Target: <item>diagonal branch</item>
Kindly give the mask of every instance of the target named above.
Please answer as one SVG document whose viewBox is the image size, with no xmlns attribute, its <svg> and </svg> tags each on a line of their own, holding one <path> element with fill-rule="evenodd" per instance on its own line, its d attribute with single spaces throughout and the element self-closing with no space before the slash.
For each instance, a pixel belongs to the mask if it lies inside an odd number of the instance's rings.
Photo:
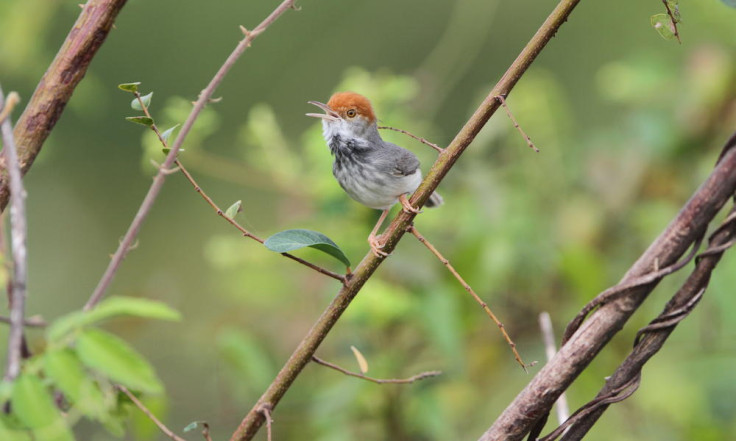
<svg viewBox="0 0 736 441">
<path fill-rule="evenodd" d="M 562 0 L 552 12 L 499 81 L 446 149 L 441 153 L 424 180 L 411 199 L 411 205 L 420 208 L 426 201 L 481 129 L 495 112 L 500 104 L 496 97 L 502 94 L 507 95 L 562 25 L 580 0 Z M 301 371 L 310 361 L 321 343 L 366 282 L 371 277 L 383 260 L 369 252 L 356 268 L 352 275 L 297 347 L 271 384 L 258 401 L 244 418 L 232 436 L 230 441 L 244 441 L 252 439 L 264 422 L 264 418 L 260 410 L 264 405 L 268 405 L 273 409 L 293 383 Z M 390 253 L 404 234 L 416 215 L 400 210 L 398 215 L 382 235 L 386 240 L 384 250 Z"/>
<path fill-rule="evenodd" d="M 121 385 L 117 385 L 116 388 L 122 392 L 133 402 L 135 406 L 139 408 L 165 435 L 174 441 L 187 441 L 177 435 L 157 418 L 138 398 L 125 387 Z"/>
<path fill-rule="evenodd" d="M 276 9 L 253 30 L 245 33 L 245 37 L 238 44 L 204 90 L 200 94 L 192 110 L 183 125 L 164 162 L 159 168 L 158 172 L 127 232 L 121 241 L 117 250 L 89 300 L 84 306 L 84 310 L 90 310 L 100 301 L 133 243 L 144 221 L 151 209 L 158 195 L 183 143 L 197 118 L 213 95 L 216 89 L 237 60 L 250 45 L 253 40 L 263 32 L 287 10 L 293 6 L 295 0 L 284 0 Z"/>
<path fill-rule="evenodd" d="M 119 12 L 125 4 L 127 0 L 89 0 L 84 6 L 78 18 L 59 51 L 40 81 L 29 102 L 13 129 L 18 152 L 21 171 L 24 175 L 31 166 L 42 147 L 44 142 L 60 117 L 75 88 L 84 76 L 94 56 L 105 40 Z M 9 194 L 9 181 L 6 173 L 7 163 L 0 163 L 0 211 L 4 210 L 8 202 Z"/>
<path fill-rule="evenodd" d="M 620 329 L 658 283 L 659 279 L 655 279 L 645 284 L 633 287 L 622 294 L 601 305 L 569 338 L 552 360 L 547 363 L 509 405 L 480 439 L 484 441 L 497 440 L 520 440 L 548 413 L 555 401 Z M 624 285 L 658 270 L 662 265 L 666 268 L 673 264 L 695 243 L 702 237 L 712 219 L 736 191 L 736 133 L 727 141 L 719 160 L 711 174 L 685 205 L 675 218 L 625 274 L 620 285 Z"/>
</svg>

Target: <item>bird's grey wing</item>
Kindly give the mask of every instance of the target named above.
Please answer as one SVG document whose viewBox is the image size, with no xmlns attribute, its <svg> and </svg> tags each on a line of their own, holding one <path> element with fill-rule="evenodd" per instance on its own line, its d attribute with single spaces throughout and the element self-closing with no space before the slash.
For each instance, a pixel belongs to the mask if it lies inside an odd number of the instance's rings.
<svg viewBox="0 0 736 441">
<path fill-rule="evenodd" d="M 390 173 L 396 176 L 408 176 L 413 174 L 418 170 L 420 163 L 417 157 L 411 152 L 403 148 L 390 143 L 386 143 L 385 149 L 383 149 L 386 166 L 389 170 Z"/>
</svg>

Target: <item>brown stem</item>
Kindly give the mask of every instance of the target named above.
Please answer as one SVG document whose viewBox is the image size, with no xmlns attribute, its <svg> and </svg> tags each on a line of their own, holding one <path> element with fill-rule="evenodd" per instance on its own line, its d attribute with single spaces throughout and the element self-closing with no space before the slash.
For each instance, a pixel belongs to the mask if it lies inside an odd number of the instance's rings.
<svg viewBox="0 0 736 441">
<path fill-rule="evenodd" d="M 429 146 L 434 149 L 440 154 L 444 149 L 435 144 L 430 142 L 424 138 L 416 136 L 409 132 L 404 130 L 387 126 L 378 126 L 378 129 L 389 130 L 399 132 L 408 136 L 424 144 Z"/>
<path fill-rule="evenodd" d="M 520 440 L 548 412 L 554 402 L 620 329 L 658 283 L 659 279 L 655 279 L 648 283 L 634 287 L 599 307 L 570 337 L 554 357 L 539 371 L 480 439 L 484 441 L 497 440 Z M 674 264 L 705 232 L 709 223 L 723 206 L 736 193 L 736 133 L 725 145 L 723 154 L 712 173 L 684 206 L 676 217 L 625 274 L 620 285 L 639 279 L 663 266 L 667 267 Z"/>
<path fill-rule="evenodd" d="M 522 129 L 510 110 L 503 95 L 500 95 L 496 97 L 500 102 L 504 109 L 507 115 L 510 119 L 515 127 L 524 139 L 528 146 L 536 152 L 540 151 L 533 143 L 530 138 Z"/>
<path fill-rule="evenodd" d="M 380 379 L 367 376 L 361 373 L 356 373 L 343 368 L 335 364 L 328 362 L 313 355 L 312 361 L 318 364 L 335 370 L 349 376 L 366 380 L 378 384 L 406 384 L 437 376 L 443 373 L 440 371 L 428 371 L 420 373 L 404 379 Z"/>
<path fill-rule="evenodd" d="M 284 0 L 276 9 L 253 30 L 247 33 L 244 39 L 240 41 L 206 87 L 200 94 L 191 112 L 185 121 L 164 162 L 160 167 L 156 176 L 127 231 L 93 293 L 83 309 L 90 310 L 100 301 L 138 234 L 143 222 L 150 211 L 164 183 L 165 179 L 175 162 L 179 151 L 185 139 L 199 115 L 229 71 L 245 50 L 250 46 L 253 39 L 263 32 L 280 16 L 288 9 L 293 6 L 294 0 Z"/>
<path fill-rule="evenodd" d="M 527 69 L 565 21 L 580 0 L 562 0 L 528 43 L 517 58 L 446 149 L 441 153 L 424 180 L 412 197 L 411 206 L 421 207 L 430 196 L 453 165 L 498 108 L 499 102 L 495 97 L 501 94 L 508 94 Z M 266 403 L 273 409 L 293 383 L 301 371 L 309 362 L 319 346 L 365 283 L 373 274 L 384 259 L 380 258 L 369 252 L 360 263 L 341 289 L 294 351 L 263 395 L 243 419 L 231 438 L 231 441 L 244 441 L 252 439 L 265 420 L 259 409 Z M 416 215 L 401 210 L 383 235 L 386 240 L 384 251 L 391 252 L 404 234 Z"/>
<path fill-rule="evenodd" d="M 666 9 L 666 11 L 670 19 L 670 20 L 672 27 L 673 33 L 679 43 L 681 44 L 681 41 L 679 33 L 677 26 L 678 21 L 674 15 L 674 14 L 670 7 L 669 8 L 668 0 L 662 0 L 663 3 Z"/>
<path fill-rule="evenodd" d="M 170 429 L 165 425 L 132 393 L 125 387 L 121 385 L 118 385 L 115 387 L 125 394 L 134 404 L 137 407 L 161 430 L 162 434 L 163 433 L 170 438 L 175 441 L 186 441 L 185 439 L 178 436 Z"/>
<path fill-rule="evenodd" d="M 409 226 L 408 231 L 412 234 L 435 255 L 438 259 L 481 307 L 496 325 L 499 329 L 510 348 L 513 353 L 515 359 L 527 373 L 529 365 L 523 362 L 516 348 L 516 344 L 512 340 L 508 334 L 503 324 L 492 311 L 485 301 L 480 298 L 470 286 L 459 274 L 447 259 L 425 238 L 419 232 L 414 226 Z"/>
<path fill-rule="evenodd" d="M 105 40 L 119 12 L 125 4 L 127 0 L 88 0 L 65 41 L 47 70 L 41 79 L 28 104 L 14 127 L 14 133 L 22 174 L 26 173 L 39 153 L 45 140 L 60 117 L 75 88 L 84 76 L 92 59 Z M 7 164 L 0 164 L 0 210 L 4 210 L 8 202 L 9 194 L 9 182 L 6 172 Z"/>
</svg>

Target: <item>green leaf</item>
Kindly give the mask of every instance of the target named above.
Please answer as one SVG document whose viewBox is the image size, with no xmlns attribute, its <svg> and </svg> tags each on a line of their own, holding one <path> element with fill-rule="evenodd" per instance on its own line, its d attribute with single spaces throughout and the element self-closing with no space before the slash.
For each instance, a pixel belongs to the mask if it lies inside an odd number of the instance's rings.
<svg viewBox="0 0 736 441">
<path fill-rule="evenodd" d="M 131 92 L 135 92 L 138 90 L 138 86 L 142 83 L 138 82 L 132 82 L 130 83 L 123 83 L 118 85 L 118 88 L 124 91 Z"/>
<path fill-rule="evenodd" d="M 51 441 L 66 441 L 74 439 L 55 405 L 49 392 L 43 384 L 40 378 L 32 374 L 25 373 L 16 379 L 11 398 L 13 413 L 23 425 L 33 430 L 35 439 L 41 439 Z"/>
<path fill-rule="evenodd" d="M 141 101 L 143 101 L 143 105 L 147 108 L 149 108 L 153 93 L 154 92 L 152 92 L 144 96 L 141 96 Z M 137 97 L 131 101 L 131 108 L 138 111 L 142 111 L 144 109 L 143 108 Z"/>
<path fill-rule="evenodd" d="M 97 307 L 89 311 L 75 311 L 56 320 L 48 329 L 47 336 L 50 341 L 57 341 L 71 331 L 110 318 L 118 316 L 132 316 L 153 319 L 176 321 L 181 320 L 181 314 L 163 303 L 158 301 L 142 298 L 124 297 L 120 296 L 106 299 L 99 303 Z"/>
<path fill-rule="evenodd" d="M 192 422 L 185 427 L 184 426 L 183 432 L 186 433 L 196 429 L 199 425 L 200 423 L 199 421 L 196 421 Z"/>
<path fill-rule="evenodd" d="M 675 33 L 674 34 L 675 29 L 670 18 L 668 14 L 663 13 L 661 14 L 656 14 L 651 16 L 650 20 L 651 24 L 664 39 L 669 40 L 676 40 Z"/>
<path fill-rule="evenodd" d="M 168 143 L 168 141 L 173 131 L 180 125 L 178 124 L 174 126 L 161 133 L 161 136 L 164 141 Z"/>
<path fill-rule="evenodd" d="M 30 435 L 25 431 L 12 430 L 5 425 L 1 419 L 0 422 L 0 440 L 7 441 L 32 441 Z"/>
<path fill-rule="evenodd" d="M 226 210 L 225 214 L 228 218 L 233 219 L 237 214 L 238 213 L 242 211 L 242 200 L 239 200 L 234 203 Z"/>
<path fill-rule="evenodd" d="M 350 262 L 343 252 L 333 241 L 323 234 L 315 231 L 300 229 L 292 229 L 277 233 L 267 238 L 264 244 L 269 250 L 282 253 L 306 247 L 312 247 L 332 256 L 343 263 L 349 268 Z"/>
<path fill-rule="evenodd" d="M 96 329 L 88 329 L 81 334 L 77 342 L 76 351 L 82 361 L 85 365 L 106 375 L 112 380 L 120 383 L 132 389 L 150 393 L 161 393 L 163 388 L 152 367 L 144 358 L 123 340 L 109 333 Z"/>
<path fill-rule="evenodd" d="M 139 124 L 144 125 L 148 127 L 151 127 L 154 123 L 153 119 L 143 116 L 137 116 L 135 117 L 126 117 L 125 119 L 128 121 Z"/>
<path fill-rule="evenodd" d="M 65 348 L 58 350 L 51 350 L 44 354 L 44 372 L 75 406 L 86 416 L 103 420 L 106 415 L 106 408 L 105 399 L 101 390 L 86 372 L 80 360 L 71 349 Z"/>
</svg>

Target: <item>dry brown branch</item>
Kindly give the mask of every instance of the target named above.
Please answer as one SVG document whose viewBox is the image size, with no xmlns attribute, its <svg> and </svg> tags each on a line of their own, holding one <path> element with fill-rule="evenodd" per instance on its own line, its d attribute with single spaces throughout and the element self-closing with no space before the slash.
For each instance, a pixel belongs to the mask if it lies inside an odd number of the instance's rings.
<svg viewBox="0 0 736 441">
<path fill-rule="evenodd" d="M 31 327 L 42 328 L 47 326 L 47 323 L 40 317 L 29 317 L 23 321 L 23 326 L 27 327 Z M 0 322 L 10 324 L 11 322 L 9 317 L 0 316 Z"/>
<path fill-rule="evenodd" d="M 440 261 L 463 287 L 474 299 L 481 307 L 496 325 L 499 329 L 508 345 L 511 349 L 515 359 L 527 373 L 528 367 L 533 366 L 536 362 L 531 363 L 528 365 L 523 362 L 516 348 L 516 344 L 512 341 L 503 324 L 492 311 L 485 301 L 483 301 L 459 274 L 451 264 L 427 239 L 423 237 L 412 224 L 407 230 L 411 233 L 437 257 Z"/>
<path fill-rule="evenodd" d="M 272 441 L 272 426 L 273 420 L 271 416 L 271 410 L 269 406 L 265 405 L 260 409 L 261 412 L 264 416 L 267 428 L 267 441 Z"/>
<path fill-rule="evenodd" d="M 161 430 L 162 434 L 163 433 L 170 438 L 175 441 L 186 441 L 185 439 L 178 436 L 158 419 L 138 398 L 125 387 L 121 385 L 116 385 L 115 387 L 126 395 L 134 404 L 137 407 Z"/>
<path fill-rule="evenodd" d="M 658 274 L 650 281 L 630 288 L 620 295 L 610 298 L 591 314 L 560 348 L 555 357 L 542 368 L 499 417 L 480 439 L 484 441 L 495 440 L 520 440 L 547 415 L 554 402 L 619 330 L 655 287 L 662 276 Z M 682 255 L 702 237 L 712 219 L 736 191 L 736 133 L 725 144 L 719 161 L 710 175 L 685 205 L 674 219 L 627 272 L 619 285 L 623 286 L 651 274 L 658 273 L 657 269 L 664 266 L 666 270 L 672 267 Z M 572 427 L 564 439 L 574 439 L 576 431 Z M 617 384 L 613 389 L 620 390 Z M 610 379 L 608 384 L 614 385 Z"/>
<path fill-rule="evenodd" d="M 318 364 L 335 370 L 349 376 L 366 380 L 378 384 L 406 384 L 441 375 L 443 371 L 425 371 L 407 378 L 399 379 L 382 379 L 366 376 L 365 374 L 353 372 L 343 368 L 338 365 L 328 362 L 313 355 L 312 361 Z"/>
<path fill-rule="evenodd" d="M 127 0 L 88 0 L 78 18 L 49 67 L 41 79 L 28 104 L 14 127 L 14 135 L 17 147 L 21 172 L 26 173 L 39 153 L 45 140 L 60 117 L 74 90 L 85 74 L 92 59 L 105 40 L 119 12 L 125 4 Z M 5 164 L 0 164 L 0 210 L 4 210 L 8 202 L 9 194 L 9 183 Z"/>
<path fill-rule="evenodd" d="M 11 279 L 8 285 L 8 296 L 10 308 L 10 327 L 8 341 L 6 367 L 4 379 L 8 381 L 14 380 L 20 373 L 24 342 L 24 321 L 26 299 L 27 267 L 27 251 L 26 247 L 27 227 L 25 201 L 26 195 L 22 180 L 22 176 L 10 117 L 13 109 L 19 101 L 17 93 L 11 92 L 6 99 L 0 86 L 0 129 L 2 133 L 3 149 L 3 157 L 8 171 L 11 207 L 10 214 L 10 224 L 12 271 Z"/>
<path fill-rule="evenodd" d="M 708 248 L 697 256 L 695 267 L 687 279 L 665 307 L 661 314 L 637 332 L 633 350 L 610 377 L 593 402 L 599 401 L 607 397 L 614 395 L 614 391 L 626 385 L 639 381 L 644 364 L 661 349 L 671 333 L 678 324 L 689 315 L 701 299 L 708 285 L 712 273 L 726 249 L 734 244 L 736 235 L 736 207 L 734 207 L 728 216 L 710 237 Z M 573 421 L 565 423 L 571 427 L 563 439 L 569 441 L 581 439 L 604 412 L 611 402 L 604 401 Z M 554 432 L 547 437 L 552 441 Z"/>
<path fill-rule="evenodd" d="M 285 0 L 248 35 L 239 42 L 206 87 L 200 94 L 193 108 L 185 121 L 164 162 L 161 166 L 136 214 L 112 259 L 94 291 L 85 305 L 83 310 L 90 310 L 100 301 L 138 234 L 143 222 L 150 211 L 163 185 L 168 172 L 174 164 L 180 149 L 195 121 L 226 75 L 238 59 L 249 46 L 254 38 L 265 30 L 293 5 L 294 0 Z"/>
<path fill-rule="evenodd" d="M 389 130 L 399 132 L 408 136 L 424 144 L 429 146 L 434 149 L 440 154 L 444 149 L 440 147 L 436 144 L 430 142 L 424 138 L 416 136 L 409 132 L 404 130 L 387 126 L 378 126 L 378 129 Z"/>
<path fill-rule="evenodd" d="M 545 311 L 539 314 L 539 322 L 545 348 L 546 357 L 548 361 L 552 359 L 557 351 L 555 341 L 554 331 L 549 313 Z M 565 393 L 562 393 L 555 404 L 559 424 L 563 424 L 569 417 L 570 413 L 568 404 Z"/>
<path fill-rule="evenodd" d="M 572 12 L 580 0 L 562 0 L 556 7 L 527 44 L 516 59 L 448 146 L 439 156 L 410 201 L 411 206 L 421 208 L 468 146 L 498 108 L 500 104 L 495 97 L 502 94 L 508 94 Z M 380 258 L 369 252 L 358 265 L 335 297 L 302 340 L 264 393 L 245 416 L 232 436 L 230 441 L 246 441 L 253 438 L 265 420 L 259 409 L 265 404 L 269 404 L 273 410 L 303 369 L 310 361 L 324 339 L 366 282 L 374 273 L 384 259 Z M 416 215 L 401 210 L 382 235 L 385 241 L 383 250 L 390 253 L 404 234 Z"/>
<path fill-rule="evenodd" d="M 522 129 L 510 110 L 503 95 L 500 95 L 496 97 L 500 102 L 504 109 L 507 115 L 510 119 L 515 127 L 524 139 L 528 146 L 536 152 L 540 151 L 533 143 L 530 138 Z"/>
</svg>

